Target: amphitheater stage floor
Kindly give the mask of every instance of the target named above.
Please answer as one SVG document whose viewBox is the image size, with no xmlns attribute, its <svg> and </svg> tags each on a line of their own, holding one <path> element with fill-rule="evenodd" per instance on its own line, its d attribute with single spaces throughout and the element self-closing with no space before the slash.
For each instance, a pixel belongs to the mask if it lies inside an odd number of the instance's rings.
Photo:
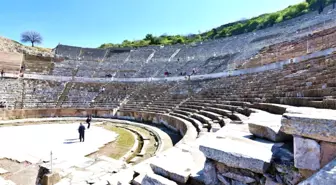
<svg viewBox="0 0 336 185">
<path fill-rule="evenodd" d="M 50 154 L 52 150 L 53 160 L 69 160 L 83 157 L 89 154 L 96 152 L 99 148 L 112 141 L 116 140 L 118 134 L 104 129 L 100 127 L 93 126 L 89 129 L 86 129 L 85 136 L 85 142 L 79 142 L 79 136 L 78 131 L 79 124 L 48 124 L 38 125 L 22 126 L 0 127 L 0 159 L 5 158 L 21 162 L 27 161 L 34 164 L 50 161 Z"/>
</svg>

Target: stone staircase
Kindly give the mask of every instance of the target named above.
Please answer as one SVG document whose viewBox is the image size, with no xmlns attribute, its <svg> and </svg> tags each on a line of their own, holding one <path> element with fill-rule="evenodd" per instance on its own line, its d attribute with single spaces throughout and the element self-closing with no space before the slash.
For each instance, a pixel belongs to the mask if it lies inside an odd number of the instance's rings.
<svg viewBox="0 0 336 185">
<path fill-rule="evenodd" d="M 58 98 L 56 106 L 56 108 L 58 108 L 62 107 L 63 102 L 66 100 L 69 93 L 69 92 L 73 86 L 74 84 L 72 82 L 68 82 L 64 84 L 64 88 L 62 92 Z"/>
</svg>

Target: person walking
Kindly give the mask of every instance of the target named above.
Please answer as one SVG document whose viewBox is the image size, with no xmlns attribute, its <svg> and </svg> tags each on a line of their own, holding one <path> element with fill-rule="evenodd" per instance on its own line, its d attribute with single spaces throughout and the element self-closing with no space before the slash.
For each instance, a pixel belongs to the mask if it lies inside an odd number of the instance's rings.
<svg viewBox="0 0 336 185">
<path fill-rule="evenodd" d="M 92 119 L 92 116 L 90 115 L 88 115 L 86 121 L 86 122 L 88 125 L 87 129 L 88 128 L 89 129 L 90 128 L 90 124 Z"/>
<path fill-rule="evenodd" d="M 80 142 L 84 142 L 85 134 L 85 128 L 83 124 L 81 122 L 80 125 L 78 129 Z"/>
</svg>

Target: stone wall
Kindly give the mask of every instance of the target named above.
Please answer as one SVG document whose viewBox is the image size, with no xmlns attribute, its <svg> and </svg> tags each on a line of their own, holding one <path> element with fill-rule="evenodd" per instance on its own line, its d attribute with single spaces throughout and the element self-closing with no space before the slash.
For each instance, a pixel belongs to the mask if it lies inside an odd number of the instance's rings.
<svg viewBox="0 0 336 185">
<path fill-rule="evenodd" d="M 162 124 L 171 129 L 175 131 L 180 133 L 183 137 L 183 139 L 177 144 L 187 143 L 196 139 L 198 134 L 195 127 L 189 121 L 176 117 L 170 115 L 155 113 L 150 112 L 132 111 L 120 111 L 116 114 L 118 118 L 134 120 L 145 122 L 160 124 Z"/>
<path fill-rule="evenodd" d="M 78 109 L 73 108 L 65 109 L 57 108 L 53 108 L 55 109 L 25 109 L 5 110 L 1 110 L 0 113 L 0 120 L 22 119 L 27 118 L 35 118 L 56 117 L 84 117 L 88 115 L 89 114 L 91 114 L 96 117 L 113 117 L 113 110 L 107 109 L 82 109 L 78 108 Z"/>
<path fill-rule="evenodd" d="M 22 63 L 23 57 L 23 55 L 19 53 L 15 53 L 3 52 L 0 51 L 0 70 L 4 70 L 5 73 L 18 73 L 20 69 Z"/>
</svg>

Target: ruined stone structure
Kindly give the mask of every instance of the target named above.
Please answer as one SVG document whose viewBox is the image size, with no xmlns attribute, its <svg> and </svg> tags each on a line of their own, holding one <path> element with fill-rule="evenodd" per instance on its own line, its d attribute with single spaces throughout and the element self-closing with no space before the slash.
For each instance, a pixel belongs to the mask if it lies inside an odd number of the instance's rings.
<svg viewBox="0 0 336 185">
<path fill-rule="evenodd" d="M 88 180 L 96 184 L 148 184 L 229 185 L 336 184 L 336 98 L 336 45 L 334 10 L 316 17 L 315 12 L 265 30 L 224 39 L 184 46 L 149 47 L 137 49 L 113 50 L 89 49 L 59 45 L 56 49 L 57 59 L 25 57 L 26 72 L 23 78 L 17 78 L 16 74 L 8 74 L 0 82 L 1 101 L 5 107 L 0 111 L 0 120 L 4 123 L 11 120 L 29 118 L 83 117 L 91 113 L 95 118 L 139 122 L 143 125 L 154 124 L 162 125 L 183 137 L 174 146 L 159 152 L 147 160 L 132 166 L 111 162 L 116 167 L 110 170 L 115 173 L 100 172 Z M 58 185 L 79 184 L 83 182 L 73 182 L 65 174 L 69 169 L 62 172 Z M 198 68 L 197 74 L 179 76 L 179 72 L 187 72 L 194 68 Z M 172 77 L 163 77 L 163 72 L 169 69 Z M 105 78 L 105 74 L 111 74 L 113 78 Z M 48 171 L 49 167 L 43 166 Z"/>
</svg>

